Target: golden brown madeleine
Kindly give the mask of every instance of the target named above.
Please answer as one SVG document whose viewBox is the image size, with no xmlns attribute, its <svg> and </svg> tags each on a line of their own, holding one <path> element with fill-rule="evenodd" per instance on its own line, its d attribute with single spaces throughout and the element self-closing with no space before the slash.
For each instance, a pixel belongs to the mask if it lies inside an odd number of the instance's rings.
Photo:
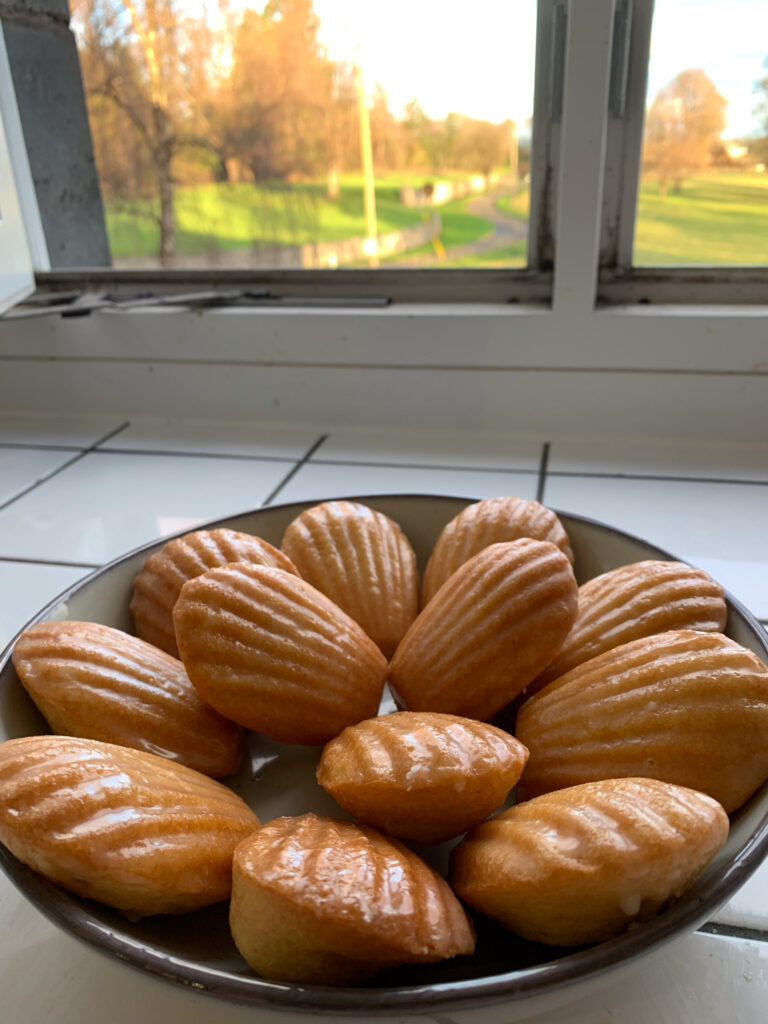
<svg viewBox="0 0 768 1024">
<path fill-rule="evenodd" d="M 154 755 L 111 744 L 75 737 L 31 736 L 0 743 L 0 840 L 22 862 L 78 896 L 95 899 L 136 917 L 189 911 L 226 899 L 231 891 L 231 866 L 234 849 L 258 824 L 258 819 L 238 796 L 221 784 L 197 772 Z"/>
<path fill-rule="evenodd" d="M 174 622 L 182 660 L 200 696 L 231 720 L 281 742 L 314 745 L 324 744 L 347 726 L 377 714 L 388 662 L 375 644 L 351 618 L 306 581 L 281 569 L 237 563 L 210 571 L 185 584 L 174 610 Z"/>
<path fill-rule="evenodd" d="M 627 778 L 591 783 L 558 791 L 513 807 L 475 828 L 453 852 L 449 882 L 462 900 L 528 940 L 550 945 L 569 946 L 600 942 L 621 934 L 631 922 L 646 920 L 691 887 L 728 837 L 729 818 L 716 800 L 694 790 L 644 778 Z"/>
<path fill-rule="evenodd" d="M 137 635 L 178 658 L 178 649 L 173 626 L 172 611 L 184 583 L 211 569 L 228 563 L 243 561 L 253 564 L 271 566 L 295 573 L 296 569 L 288 557 L 272 545 L 257 537 L 225 528 L 194 531 L 182 537 L 171 540 L 159 551 L 149 557 L 136 578 L 129 607 Z"/>
<path fill-rule="evenodd" d="M 435 844 L 463 833 L 499 808 L 520 776 L 528 756 L 525 747 L 506 732 L 485 723 L 457 716 L 425 712 L 396 712 L 349 727 L 325 747 L 317 769 L 317 781 L 347 811 L 365 823 L 404 840 Z"/>
<path fill-rule="evenodd" d="M 301 576 L 332 600 L 359 624 L 389 659 L 418 611 L 418 577 L 415 554 L 408 540 L 398 525 L 387 516 L 359 503 L 348 501 L 328 501 L 305 510 L 288 526 L 282 541 L 281 549 L 295 564 Z"/>
<path fill-rule="evenodd" d="M 217 778 L 236 771 L 242 756 L 241 729 L 204 702 L 191 683 L 182 663 L 154 646 L 112 627 L 86 622 L 66 621 L 40 623 L 23 632 L 13 649 L 13 662 L 20 680 L 54 732 L 101 740 L 155 753 Z"/>
<path fill-rule="evenodd" d="M 465 913 L 445 881 L 412 851 L 372 830 L 349 822 L 307 815 L 274 819 L 256 831 L 235 850 L 230 924 L 234 941 L 247 963 L 266 978 L 302 984 L 337 985 L 361 981 L 387 967 L 410 963 L 430 963 L 474 952 L 474 933 Z"/>
<path fill-rule="evenodd" d="M 519 799 L 594 780 L 632 776 L 657 778 L 708 793 L 730 813 L 742 805 L 768 777 L 768 667 L 751 651 L 722 635 L 680 629 L 627 643 L 583 664 L 553 682 L 527 701 L 518 712 L 516 735 L 530 750 L 530 758 L 517 789 Z"/>
<path fill-rule="evenodd" d="M 619 567 L 588 581 L 579 588 L 579 608 L 577 620 L 556 657 L 538 678 L 531 683 L 526 692 L 529 696 L 578 665 L 612 648 L 639 638 L 676 629 L 721 632 L 725 627 L 727 612 L 723 588 L 704 571 L 679 562 L 648 560 Z"/>
<path fill-rule="evenodd" d="M 575 620 L 577 609 L 577 585 L 569 559 L 553 544 L 526 538 L 488 546 L 461 566 L 420 613 L 401 642 L 390 665 L 389 682 L 398 703 L 407 710 L 442 712 L 485 720 L 506 705 L 534 679 L 555 656 Z"/>
<path fill-rule="evenodd" d="M 510 496 L 484 499 L 468 506 L 444 527 L 434 547 L 423 576 L 421 591 L 421 607 L 425 606 L 450 576 L 465 562 L 484 548 L 494 543 L 517 540 L 525 537 L 553 543 L 573 562 L 573 555 L 567 535 L 557 515 L 536 501 Z"/>
</svg>

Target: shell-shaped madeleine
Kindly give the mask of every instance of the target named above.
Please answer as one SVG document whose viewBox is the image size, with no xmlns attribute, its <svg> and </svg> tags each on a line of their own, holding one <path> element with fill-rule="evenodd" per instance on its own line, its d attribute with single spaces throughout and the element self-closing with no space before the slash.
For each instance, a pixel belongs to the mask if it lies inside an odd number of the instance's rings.
<svg viewBox="0 0 768 1024">
<path fill-rule="evenodd" d="M 15 645 L 12 657 L 18 677 L 55 733 L 79 736 L 123 745 L 163 756 L 214 777 L 226 776 L 237 770 L 242 754 L 241 729 L 204 702 L 192 685 L 181 662 L 152 645 L 112 627 L 87 622 L 63 621 L 39 623 L 24 632 Z"/>
<path fill-rule="evenodd" d="M 486 720 L 503 707 L 529 684 L 555 656 L 575 620 L 577 609 L 577 585 L 569 559 L 553 544 L 527 538 L 490 545 L 461 566 L 420 613 L 401 642 L 390 665 L 389 684 L 398 703 L 407 710 L 435 711 Z"/>
<path fill-rule="evenodd" d="M 530 941 L 559 946 L 572 946 L 603 941 L 621 934 L 631 922 L 648 919 L 691 887 L 728 837 L 729 819 L 718 802 L 694 790 L 650 779 L 626 778 L 580 785 L 519 804 L 475 828 L 453 852 L 449 882 L 463 901 Z"/>
<path fill-rule="evenodd" d="M 98 900 L 133 916 L 187 912 L 225 899 L 230 895 L 232 856 L 236 845 L 259 825 L 256 816 L 238 796 L 221 784 L 193 770 L 151 754 L 93 740 L 56 736 L 31 736 L 0 743 L 0 840 L 18 859 L 53 882 L 79 896 Z"/>
<path fill-rule="evenodd" d="M 313 745 L 324 744 L 347 726 L 377 714 L 388 662 L 375 644 L 351 618 L 305 580 L 280 569 L 236 563 L 208 572 L 185 584 L 174 610 L 174 622 L 182 660 L 199 695 L 226 717 L 280 742 Z"/>
<path fill-rule="evenodd" d="M 297 573 L 289 558 L 274 546 L 255 536 L 225 528 L 194 531 L 182 537 L 173 539 L 164 545 L 162 549 L 149 557 L 135 579 L 129 608 L 137 635 L 175 657 L 179 656 L 173 624 L 172 611 L 184 583 L 211 569 L 229 563 L 242 561 L 258 565 L 266 565 Z"/>
<path fill-rule="evenodd" d="M 474 952 L 474 933 L 464 911 L 444 880 L 412 851 L 372 830 L 349 822 L 309 815 L 273 819 L 242 842 L 235 852 L 230 924 L 235 943 L 248 964 L 266 978 L 305 984 L 343 984 L 362 980 L 387 967 L 409 963 L 430 963 Z"/>
<path fill-rule="evenodd" d="M 531 753 L 518 787 L 518 798 L 532 797 L 549 791 L 599 779 L 638 776 L 660 779 L 699 790 L 715 798 L 730 813 L 740 807 L 768 777 L 768 667 L 752 652 L 721 634 L 680 629 L 627 643 L 578 666 L 526 701 L 517 715 L 516 735 Z"/>
<path fill-rule="evenodd" d="M 301 576 L 332 600 L 358 623 L 389 659 L 418 611 L 418 577 L 415 554 L 406 536 L 392 519 L 360 503 L 348 501 L 328 501 L 303 511 L 288 527 L 282 540 L 281 549 L 295 564 Z"/>
<path fill-rule="evenodd" d="M 722 632 L 726 624 L 727 612 L 723 588 L 704 571 L 679 562 L 647 560 L 616 568 L 584 583 L 578 590 L 578 618 L 556 657 L 526 691 L 529 696 L 578 665 L 622 644 L 657 633 L 680 629 L 714 632 Z"/>
<path fill-rule="evenodd" d="M 507 496 L 488 498 L 469 505 L 444 527 L 433 549 L 424 573 L 421 589 L 421 607 L 425 606 L 450 576 L 465 562 L 484 548 L 494 543 L 511 541 L 526 537 L 552 543 L 564 553 L 571 563 L 574 559 L 566 531 L 556 514 L 535 500 Z"/>
<path fill-rule="evenodd" d="M 398 838 L 423 843 L 438 843 L 461 834 L 493 813 L 503 802 L 519 778 L 527 758 L 527 750 L 514 737 L 485 722 L 438 713 L 396 712 L 351 726 L 326 745 L 317 768 L 317 781 L 343 808 L 359 820 Z"/>
</svg>

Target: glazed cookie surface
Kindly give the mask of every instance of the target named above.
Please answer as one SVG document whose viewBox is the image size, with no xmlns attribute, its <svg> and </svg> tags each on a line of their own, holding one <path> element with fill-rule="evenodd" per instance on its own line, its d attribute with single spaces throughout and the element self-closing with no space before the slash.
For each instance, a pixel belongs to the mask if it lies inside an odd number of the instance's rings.
<svg viewBox="0 0 768 1024">
<path fill-rule="evenodd" d="M 200 698 L 180 661 L 148 643 L 111 627 L 87 622 L 59 621 L 39 623 L 25 631 L 16 643 L 12 657 L 18 677 L 55 733 L 79 736 L 127 746 L 163 756 L 216 778 L 228 775 L 237 770 L 242 754 L 241 731 L 236 724 L 221 716 Z"/>
<path fill-rule="evenodd" d="M 643 776 L 660 779 L 709 793 L 731 814 L 768 778 L 768 667 L 751 651 L 721 634 L 680 629 L 630 642 L 586 662 L 552 682 L 524 703 L 517 716 L 516 735 L 531 753 L 517 790 L 521 800 L 588 781 L 626 776 Z"/>
<path fill-rule="evenodd" d="M 137 635 L 177 658 L 179 654 L 173 623 L 172 612 L 184 583 L 213 568 L 233 562 L 245 561 L 252 564 L 273 566 L 293 573 L 297 571 L 291 560 L 271 544 L 255 536 L 226 528 L 194 531 L 166 543 L 160 551 L 150 556 L 135 579 L 129 608 Z"/>
<path fill-rule="evenodd" d="M 401 839 L 435 844 L 459 835 L 488 816 L 500 806 L 521 775 L 528 752 L 514 737 L 485 722 L 437 713 L 396 712 L 349 727 L 325 747 L 317 769 L 318 783 L 357 819 Z"/>
<path fill-rule="evenodd" d="M 487 498 L 466 507 L 442 529 L 431 554 L 424 573 L 421 589 L 421 608 L 427 604 L 443 584 L 461 565 L 490 544 L 515 540 L 526 537 L 555 544 L 572 563 L 573 555 L 565 529 L 556 514 L 535 500 L 508 496 Z"/>
<path fill-rule="evenodd" d="M 486 721 L 522 691 L 554 658 L 577 616 L 577 585 L 569 559 L 554 544 L 525 538 L 516 541 L 491 544 L 458 568 L 418 616 L 402 640 L 390 664 L 389 683 L 398 705 L 405 710 L 442 712 Z"/>
<path fill-rule="evenodd" d="M 402 530 L 392 519 L 360 503 L 349 501 L 329 501 L 303 511 L 288 527 L 282 540 L 281 549 L 296 566 L 301 576 L 332 600 L 358 623 L 389 659 L 418 611 L 418 576 L 414 551 Z"/>
<path fill-rule="evenodd" d="M 259 824 L 255 814 L 234 792 L 204 775 L 151 754 L 93 740 L 58 736 L 31 736 L 0 743 L 0 839 L 17 858 L 53 882 L 80 896 L 103 902 L 134 917 L 190 911 L 225 899 L 230 895 L 232 855 L 237 844 Z"/>
<path fill-rule="evenodd" d="M 358 624 L 305 580 L 279 569 L 238 563 L 211 570 L 184 585 L 173 614 L 181 658 L 199 695 L 222 714 L 245 727 L 284 743 L 320 745 L 334 737 L 345 727 L 377 714 L 387 668 L 386 658 Z"/>
<path fill-rule="evenodd" d="M 261 827 L 237 847 L 234 859 L 230 925 L 235 943 L 249 966 L 266 978 L 304 984 L 345 984 L 364 980 L 385 968 L 408 963 L 432 963 L 474 951 L 474 933 L 465 913 L 445 881 L 411 850 L 373 830 L 345 821 L 308 815 L 275 819 Z"/>
<path fill-rule="evenodd" d="M 591 783 L 562 790 L 519 804 L 474 829 L 453 852 L 449 882 L 462 900 L 528 940 L 555 946 L 573 946 L 604 941 L 622 933 L 632 922 L 651 918 L 668 902 L 688 890 L 727 839 L 730 821 L 719 803 L 702 793 L 655 780 L 627 778 Z"/>
</svg>

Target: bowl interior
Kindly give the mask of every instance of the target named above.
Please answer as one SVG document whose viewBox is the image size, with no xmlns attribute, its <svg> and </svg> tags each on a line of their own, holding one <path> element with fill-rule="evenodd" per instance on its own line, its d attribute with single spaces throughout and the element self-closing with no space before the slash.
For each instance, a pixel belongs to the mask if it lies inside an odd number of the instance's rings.
<svg viewBox="0 0 768 1024">
<path fill-rule="evenodd" d="M 133 922 L 105 906 L 70 896 L 24 866 L 0 844 L 0 863 L 19 889 L 42 911 L 75 936 L 150 973 L 229 998 L 291 1010 L 384 1013 L 458 1008 L 503 1000 L 512 1002 L 608 972 L 707 920 L 748 877 L 768 850 L 768 784 L 733 817 L 729 841 L 693 889 L 657 918 L 603 945 L 577 951 L 554 949 L 526 942 L 479 918 L 477 954 L 436 965 L 402 968 L 379 976 L 371 986 L 352 989 L 299 987 L 267 982 L 257 977 L 240 958 L 229 934 L 226 903 L 179 917 L 156 917 Z M 262 822 L 283 814 L 315 813 L 348 816 L 315 782 L 314 770 L 321 749 L 281 745 L 252 733 L 242 769 L 225 781 L 253 807 Z M 129 553 L 75 585 L 39 613 L 33 621 L 68 619 L 99 622 L 132 632 L 128 609 L 133 580 L 149 554 L 163 546 L 163 540 Z M 574 550 L 576 575 L 580 583 L 617 566 L 649 558 L 671 559 L 675 556 L 609 526 L 576 516 L 560 514 Z M 422 571 L 441 528 L 470 501 L 462 498 L 407 495 L 357 498 L 398 521 L 414 548 Z M 10 658 L 11 644 L 0 662 L 0 740 L 50 731 L 18 680 Z M 256 510 L 209 524 L 254 533 L 278 547 L 287 524 L 313 501 Z M 768 662 L 768 650 L 760 625 L 730 597 L 727 634 Z M 419 851 L 439 869 L 444 871 L 451 843 Z"/>
</svg>

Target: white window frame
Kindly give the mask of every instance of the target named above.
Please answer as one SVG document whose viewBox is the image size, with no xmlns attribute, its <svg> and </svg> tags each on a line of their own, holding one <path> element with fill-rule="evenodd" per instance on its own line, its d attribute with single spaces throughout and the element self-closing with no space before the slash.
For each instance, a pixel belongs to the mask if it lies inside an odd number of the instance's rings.
<svg viewBox="0 0 768 1024">
<path fill-rule="evenodd" d="M 718 271 L 719 286 L 703 271 L 664 272 L 657 284 L 665 304 L 644 304 L 636 289 L 654 273 L 599 268 L 605 208 L 628 210 L 629 192 L 614 183 L 632 179 L 605 172 L 612 145 L 608 99 L 611 85 L 613 32 L 619 0 L 569 0 L 562 116 L 557 135 L 557 167 L 552 191 L 535 202 L 551 202 L 556 236 L 550 300 L 546 266 L 521 277 L 522 293 L 510 294 L 510 275 L 463 275 L 463 281 L 478 282 L 470 300 L 446 301 L 444 272 L 410 271 L 397 275 L 412 291 L 385 307 L 323 305 L 313 309 L 284 297 L 322 298 L 327 279 L 350 297 L 387 294 L 388 272 L 376 272 L 376 278 L 354 272 L 251 274 L 152 275 L 154 285 L 168 290 L 213 287 L 266 286 L 275 297 L 259 305 L 180 313 L 161 309 L 69 319 L 58 318 L 5 326 L 8 354 L 83 358 L 248 363 L 267 367 L 500 369 L 543 370 L 606 373 L 727 374 L 764 380 L 768 372 L 768 292 L 746 294 L 727 289 L 729 274 Z M 45 284 L 56 289 L 102 287 L 108 277 L 114 289 L 135 290 L 143 275 L 81 275 L 62 273 L 44 277 Z M 702 281 L 694 302 L 675 283 L 697 277 Z M 650 0 L 636 0 L 635 9 L 650 12 Z M 546 1 L 550 12 L 564 0 Z M 751 269 L 752 280 L 760 281 L 759 267 Z M 635 117 L 640 102 L 635 88 Z"/>
</svg>

